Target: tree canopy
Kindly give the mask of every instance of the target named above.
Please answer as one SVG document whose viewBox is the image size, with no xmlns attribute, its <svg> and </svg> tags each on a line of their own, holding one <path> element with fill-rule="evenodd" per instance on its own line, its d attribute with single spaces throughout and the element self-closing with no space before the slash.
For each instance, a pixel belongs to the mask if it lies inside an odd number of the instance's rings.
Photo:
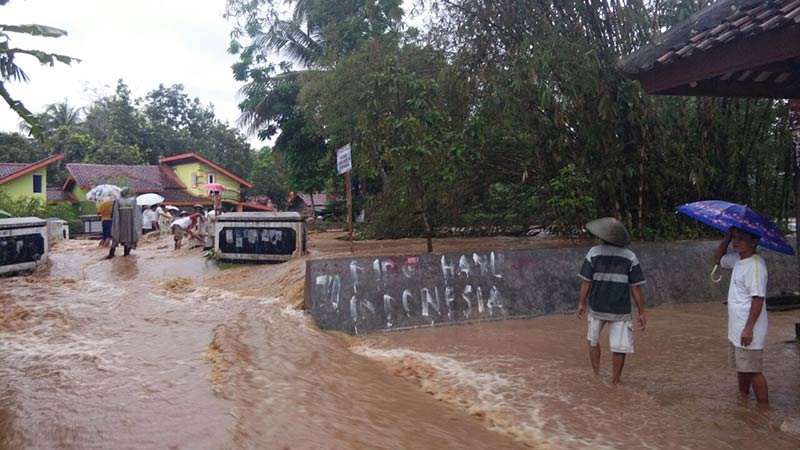
<svg viewBox="0 0 800 450">
<path fill-rule="evenodd" d="M 525 230 L 532 224 L 550 225 L 570 233 L 591 217 L 608 215 L 620 218 L 642 239 L 693 232 L 695 228 L 674 218 L 674 206 L 704 198 L 719 198 L 758 206 L 765 213 L 782 219 L 792 207 L 787 102 L 751 99 L 650 97 L 618 70 L 617 60 L 706 5 L 709 1 L 554 1 L 424 0 L 416 3 L 428 13 L 425 31 L 405 27 L 400 3 L 395 0 L 288 1 L 228 0 L 227 15 L 237 21 L 230 49 L 241 58 L 233 68 L 235 78 L 246 83 L 241 104 L 243 125 L 264 139 L 277 135 L 274 153 L 285 155 L 290 181 L 311 189 L 336 189 L 340 184 L 333 169 L 333 150 L 347 142 L 353 145 L 355 193 L 366 204 L 370 230 L 380 236 L 415 235 L 464 225 L 477 229 L 498 225 Z M 272 64 L 276 57 L 284 57 L 284 63 Z"/>
<path fill-rule="evenodd" d="M 33 115 L 42 135 L 47 138 L 42 142 L 36 142 L 16 133 L 0 133 L 0 161 L 31 162 L 53 154 L 66 153 L 62 165 L 68 163 L 124 164 L 158 164 L 161 158 L 191 152 L 199 154 L 244 178 L 250 177 L 256 154 L 242 133 L 217 118 L 211 105 L 204 105 L 198 98 L 190 98 L 181 85 L 166 86 L 160 85 L 141 98 L 133 99 L 127 85 L 120 79 L 114 94 L 97 100 L 84 107 L 75 107 L 66 101 L 48 106 L 41 113 Z M 49 176 L 54 184 L 64 181 L 65 173 L 54 166 Z M 30 131 L 26 121 L 21 128 L 25 131 Z"/>
</svg>

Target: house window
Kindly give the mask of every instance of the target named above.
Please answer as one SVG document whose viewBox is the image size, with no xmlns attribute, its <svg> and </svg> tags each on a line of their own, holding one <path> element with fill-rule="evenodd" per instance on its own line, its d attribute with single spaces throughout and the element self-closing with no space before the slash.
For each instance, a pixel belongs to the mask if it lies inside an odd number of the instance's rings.
<svg viewBox="0 0 800 450">
<path fill-rule="evenodd" d="M 197 188 L 198 184 L 198 177 L 197 173 L 192 173 L 191 179 L 191 183 L 193 188 Z"/>
<path fill-rule="evenodd" d="M 207 184 L 216 183 L 216 175 L 213 173 L 208 173 L 207 176 Z"/>
<path fill-rule="evenodd" d="M 33 174 L 33 193 L 37 194 L 43 192 L 43 175 L 41 174 Z"/>
</svg>

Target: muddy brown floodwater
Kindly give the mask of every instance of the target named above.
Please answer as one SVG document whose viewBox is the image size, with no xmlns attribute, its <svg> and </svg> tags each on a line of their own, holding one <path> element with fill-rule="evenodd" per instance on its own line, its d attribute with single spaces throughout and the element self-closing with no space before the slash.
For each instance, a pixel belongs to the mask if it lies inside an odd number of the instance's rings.
<svg viewBox="0 0 800 450">
<path fill-rule="evenodd" d="M 0 449 L 250 449 L 633 448 L 677 449 L 800 448 L 800 350 L 792 335 L 800 312 L 771 313 L 765 373 L 769 381 L 772 406 L 767 412 L 736 398 L 735 376 L 726 366 L 725 309 L 719 302 L 650 309 L 648 331 L 636 335 L 636 353 L 627 360 L 622 386 L 608 386 L 610 358 L 604 353 L 601 378 L 591 376 L 585 341 L 585 324 L 570 315 L 378 334 L 359 339 L 318 330 L 308 316 L 292 307 L 302 298 L 304 260 L 277 265 L 251 265 L 220 268 L 200 257 L 198 248 L 171 252 L 168 239 L 148 238 L 131 257 L 106 261 L 90 241 L 57 242 L 48 267 L 29 277 L 0 278 Z M 521 248 L 565 243 L 519 239 L 439 240 L 437 250 Z M 357 242 L 357 254 L 412 253 L 423 241 Z M 346 253 L 349 246 L 327 234 L 311 235 L 311 258 Z"/>
</svg>

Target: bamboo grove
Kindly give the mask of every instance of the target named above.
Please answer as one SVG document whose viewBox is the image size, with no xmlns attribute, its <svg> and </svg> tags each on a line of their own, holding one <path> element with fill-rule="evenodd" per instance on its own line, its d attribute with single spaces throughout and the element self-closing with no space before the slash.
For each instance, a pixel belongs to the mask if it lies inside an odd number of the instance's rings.
<svg viewBox="0 0 800 450">
<path fill-rule="evenodd" d="M 715 198 L 748 204 L 780 220 L 793 208 L 787 103 L 779 101 L 717 98 L 650 97 L 634 82 L 624 78 L 616 65 L 620 57 L 649 42 L 654 35 L 706 5 L 707 1 L 651 0 L 428 0 L 402 4 L 397 0 L 228 0 L 227 13 L 236 23 L 230 50 L 240 56 L 233 75 L 243 83 L 242 124 L 265 139 L 275 139 L 274 154 L 283 157 L 294 189 L 342 192 L 341 181 L 334 173 L 333 150 L 347 143 L 353 143 L 355 194 L 366 213 L 368 234 L 387 237 L 429 234 L 455 229 L 478 230 L 493 226 L 524 230 L 533 225 L 546 225 L 569 234 L 593 216 L 610 215 L 625 221 L 640 239 L 655 239 L 695 233 L 696 228 L 675 218 L 674 206 L 697 200 Z"/>
</svg>

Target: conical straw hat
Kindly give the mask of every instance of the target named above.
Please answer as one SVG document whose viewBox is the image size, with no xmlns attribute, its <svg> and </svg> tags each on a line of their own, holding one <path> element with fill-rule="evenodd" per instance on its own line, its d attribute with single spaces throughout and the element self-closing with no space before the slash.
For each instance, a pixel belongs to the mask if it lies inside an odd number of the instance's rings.
<svg viewBox="0 0 800 450">
<path fill-rule="evenodd" d="M 624 225 L 617 219 L 610 217 L 599 218 L 586 224 L 586 228 L 588 231 L 602 240 L 618 246 L 626 246 L 630 244 L 631 240 L 629 235 Z"/>
</svg>

